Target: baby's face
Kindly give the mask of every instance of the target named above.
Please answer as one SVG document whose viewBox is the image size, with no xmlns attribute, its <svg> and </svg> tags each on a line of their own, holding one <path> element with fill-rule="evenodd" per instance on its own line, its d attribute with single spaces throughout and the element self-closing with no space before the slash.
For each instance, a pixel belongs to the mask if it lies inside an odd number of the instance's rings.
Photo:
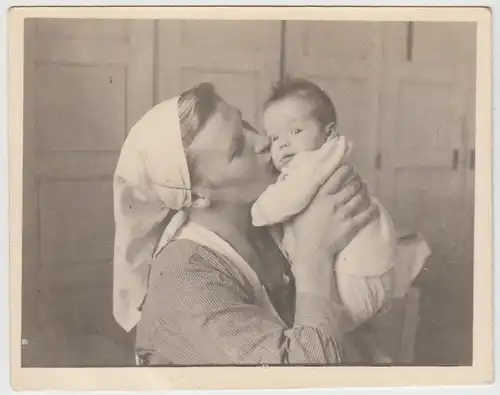
<svg viewBox="0 0 500 395">
<path fill-rule="evenodd" d="M 295 154 L 305 151 L 312 151 L 320 148 L 327 139 L 327 134 L 325 129 L 314 114 L 314 105 L 301 97 L 289 97 L 272 104 L 266 109 L 263 120 L 264 128 L 271 141 L 271 149 L 272 159 L 275 167 L 280 171 L 289 163 Z"/>
</svg>

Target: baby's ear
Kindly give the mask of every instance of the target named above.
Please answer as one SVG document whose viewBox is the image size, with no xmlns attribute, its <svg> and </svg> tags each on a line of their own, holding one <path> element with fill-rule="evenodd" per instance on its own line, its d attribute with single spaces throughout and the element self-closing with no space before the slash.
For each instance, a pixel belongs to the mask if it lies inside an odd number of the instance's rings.
<svg viewBox="0 0 500 395">
<path fill-rule="evenodd" d="M 339 136 L 339 134 L 336 129 L 336 124 L 333 122 L 331 122 L 325 126 L 325 131 L 328 137 L 333 138 Z"/>
<path fill-rule="evenodd" d="M 191 207 L 198 208 L 206 208 L 210 206 L 211 202 L 209 198 L 207 197 L 195 194 Z"/>
</svg>

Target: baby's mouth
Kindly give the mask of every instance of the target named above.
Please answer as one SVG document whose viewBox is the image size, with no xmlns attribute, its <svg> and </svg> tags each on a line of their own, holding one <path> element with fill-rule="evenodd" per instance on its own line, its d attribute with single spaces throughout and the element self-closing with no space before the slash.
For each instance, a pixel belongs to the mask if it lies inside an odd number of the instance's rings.
<svg viewBox="0 0 500 395">
<path fill-rule="evenodd" d="M 283 155 L 279 162 L 281 167 L 283 167 L 285 166 L 293 159 L 294 155 L 295 154 L 285 154 L 287 155 Z"/>
</svg>

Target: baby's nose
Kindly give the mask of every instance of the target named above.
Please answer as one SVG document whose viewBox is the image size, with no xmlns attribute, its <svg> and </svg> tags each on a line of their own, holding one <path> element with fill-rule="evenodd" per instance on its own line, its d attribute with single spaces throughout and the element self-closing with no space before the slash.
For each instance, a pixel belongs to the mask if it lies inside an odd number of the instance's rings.
<svg viewBox="0 0 500 395">
<path fill-rule="evenodd" d="M 284 149 L 288 147 L 289 146 L 289 142 L 288 141 L 284 139 L 280 139 L 280 142 L 279 140 L 278 145 L 280 149 Z"/>
</svg>

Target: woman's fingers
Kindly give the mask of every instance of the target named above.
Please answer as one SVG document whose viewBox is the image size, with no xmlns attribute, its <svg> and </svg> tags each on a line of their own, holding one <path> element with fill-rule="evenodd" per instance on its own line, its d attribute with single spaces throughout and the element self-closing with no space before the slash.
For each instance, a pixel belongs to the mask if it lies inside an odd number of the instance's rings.
<svg viewBox="0 0 500 395">
<path fill-rule="evenodd" d="M 349 164 L 346 164 L 339 167 L 331 176 L 325 183 L 320 190 L 320 194 L 335 194 L 341 190 L 343 186 L 350 182 L 357 176 L 353 166 Z"/>
<path fill-rule="evenodd" d="M 364 191 L 364 186 L 362 182 L 359 177 L 360 176 L 356 176 L 341 188 L 342 189 L 335 194 L 332 198 L 334 199 L 334 207 L 341 207 L 345 204 L 351 200 L 356 196 L 365 194 Z"/>
<path fill-rule="evenodd" d="M 381 214 L 377 206 L 371 203 L 367 209 L 363 211 L 351 218 L 351 222 L 354 228 L 358 230 L 361 229 L 373 220 L 377 218 Z"/>
<path fill-rule="evenodd" d="M 372 199 L 371 199 L 366 190 L 366 185 L 364 185 L 362 190 L 360 194 L 361 196 L 360 198 L 361 202 L 353 208 L 351 212 L 351 216 L 354 216 L 369 208 L 372 203 Z"/>
<path fill-rule="evenodd" d="M 364 206 L 366 200 L 364 195 L 356 192 L 347 202 L 336 203 L 334 209 L 340 217 L 344 218 L 348 218 L 352 217 L 361 211 L 360 207 L 363 203 Z"/>
<path fill-rule="evenodd" d="M 304 212 L 294 218 L 292 228 L 297 240 L 301 240 L 300 247 L 296 252 L 297 256 L 303 256 L 314 255 L 316 251 L 330 250 L 334 255 L 341 251 L 351 241 L 355 234 L 363 228 L 378 215 L 378 207 L 371 204 L 371 199 L 367 192 L 366 187 L 353 167 L 349 165 L 343 165 L 332 174 L 314 200 Z"/>
<path fill-rule="evenodd" d="M 366 187 L 362 182 L 361 184 L 353 185 L 348 194 L 346 193 L 339 202 L 338 204 L 336 201 L 336 210 L 338 214 L 345 218 L 352 217 L 365 210 L 369 207 L 371 203 L 371 199 L 367 192 Z"/>
</svg>

